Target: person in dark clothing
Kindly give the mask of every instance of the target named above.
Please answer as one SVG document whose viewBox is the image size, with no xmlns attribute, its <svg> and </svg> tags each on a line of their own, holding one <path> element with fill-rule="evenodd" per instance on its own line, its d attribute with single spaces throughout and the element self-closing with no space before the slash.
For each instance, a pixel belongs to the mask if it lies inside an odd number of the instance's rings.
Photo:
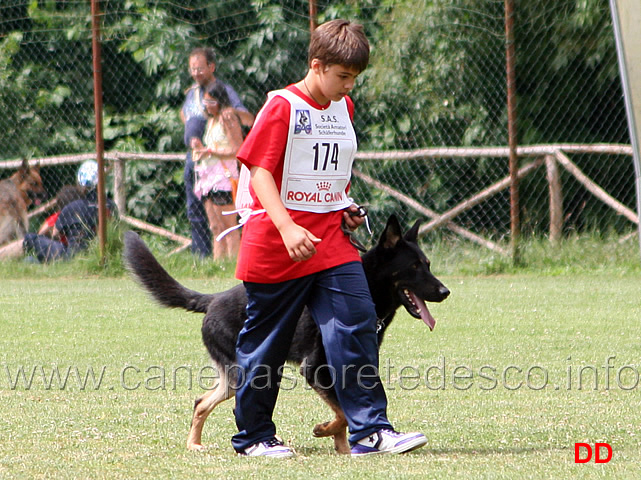
<svg viewBox="0 0 641 480">
<path fill-rule="evenodd" d="M 76 200 L 84 198 L 86 194 L 86 188 L 79 185 L 73 185 L 64 185 L 58 192 L 55 198 L 55 203 L 56 211 L 47 217 L 43 222 L 37 233 L 43 235 L 53 238 L 53 233 L 56 222 L 63 208 L 67 205 Z M 60 236 L 59 238 L 62 243 L 66 244 L 67 242 L 65 236 Z"/>
<path fill-rule="evenodd" d="M 84 197 L 72 201 L 62 208 L 55 222 L 51 236 L 44 234 L 29 233 L 21 240 L 12 243 L 0 249 L 0 259 L 15 258 L 25 255 L 29 255 L 40 263 L 46 263 L 58 260 L 68 260 L 79 252 L 87 249 L 91 240 L 95 237 L 98 220 L 98 205 L 96 188 L 97 180 L 97 164 L 93 160 L 82 163 L 78 173 L 78 184 L 86 190 Z M 107 200 L 107 212 L 115 212 L 115 206 L 112 201 Z"/>
</svg>

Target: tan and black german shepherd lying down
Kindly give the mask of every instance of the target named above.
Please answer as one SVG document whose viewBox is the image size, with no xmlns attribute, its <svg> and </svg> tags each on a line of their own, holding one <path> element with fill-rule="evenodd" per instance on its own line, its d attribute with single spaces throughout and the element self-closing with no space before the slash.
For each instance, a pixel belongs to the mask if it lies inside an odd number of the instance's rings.
<svg viewBox="0 0 641 480">
<path fill-rule="evenodd" d="M 19 169 L 7 179 L 0 181 L 0 245 L 21 238 L 27 233 L 29 224 L 27 213 L 28 207 L 33 204 L 37 205 L 47 198 L 38 165 L 31 167 L 25 158 Z"/>
<path fill-rule="evenodd" d="M 245 289 L 242 284 L 220 293 L 204 294 L 188 289 L 180 284 L 165 271 L 136 233 L 129 231 L 125 233 L 124 259 L 128 269 L 157 302 L 166 307 L 183 309 L 205 314 L 202 326 L 202 338 L 220 377 L 217 386 L 196 400 L 191 426 L 187 441 L 187 449 L 202 450 L 202 430 L 208 416 L 218 404 L 234 396 L 235 374 L 234 366 L 236 339 L 247 317 L 245 309 L 247 301 Z M 398 308 L 403 305 L 411 316 L 421 319 L 433 330 L 435 322 L 424 301 L 441 302 L 451 293 L 430 271 L 430 262 L 416 243 L 420 220 L 403 236 L 397 217 L 391 215 L 377 245 L 362 256 L 364 269 L 377 312 L 379 345 Z M 334 436 L 335 450 L 348 455 L 350 451 L 346 435 L 347 423 L 337 400 L 332 383 L 319 330 L 306 309 L 299 320 L 287 361 L 301 365 L 301 372 L 309 384 L 334 411 L 336 417 L 331 421 L 316 425 L 312 433 L 318 437 Z"/>
</svg>

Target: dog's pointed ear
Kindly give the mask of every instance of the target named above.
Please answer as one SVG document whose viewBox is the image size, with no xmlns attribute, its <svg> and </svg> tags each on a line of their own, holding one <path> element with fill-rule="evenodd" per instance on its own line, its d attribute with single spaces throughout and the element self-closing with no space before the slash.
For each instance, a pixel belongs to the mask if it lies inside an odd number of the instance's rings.
<svg viewBox="0 0 641 480">
<path fill-rule="evenodd" d="M 382 246 L 384 248 L 391 248 L 395 247 L 399 240 L 402 238 L 402 234 L 400 224 L 398 220 L 393 213 L 389 218 L 386 226 L 379 240 L 379 246 Z"/>
<path fill-rule="evenodd" d="M 418 219 L 411 228 L 405 235 L 405 240 L 410 242 L 417 243 L 418 234 L 419 228 L 423 220 L 419 219 Z"/>
<path fill-rule="evenodd" d="M 20 168 L 19 166 L 19 171 L 22 172 L 28 172 L 30 168 L 28 160 L 25 158 L 23 158 L 22 161 Z"/>
</svg>

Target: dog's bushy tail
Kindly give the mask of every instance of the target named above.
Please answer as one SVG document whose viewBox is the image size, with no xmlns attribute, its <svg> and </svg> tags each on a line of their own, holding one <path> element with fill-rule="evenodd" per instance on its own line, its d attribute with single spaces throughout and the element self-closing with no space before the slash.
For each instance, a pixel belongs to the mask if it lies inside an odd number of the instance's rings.
<svg viewBox="0 0 641 480">
<path fill-rule="evenodd" d="M 134 231 L 126 231 L 124 237 L 124 251 L 123 256 L 126 267 L 137 280 L 151 295 L 154 300 L 163 306 L 171 308 L 182 308 L 189 311 L 199 313 L 206 313 L 208 306 L 214 295 L 200 293 L 185 287 L 173 278 L 159 263 L 140 237 Z"/>
</svg>

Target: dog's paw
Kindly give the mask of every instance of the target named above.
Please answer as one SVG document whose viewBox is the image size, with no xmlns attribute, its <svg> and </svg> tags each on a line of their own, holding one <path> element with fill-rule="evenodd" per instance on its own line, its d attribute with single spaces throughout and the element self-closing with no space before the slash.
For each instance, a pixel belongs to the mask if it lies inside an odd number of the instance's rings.
<svg viewBox="0 0 641 480">
<path fill-rule="evenodd" d="M 312 432 L 314 437 L 326 437 L 331 435 L 331 433 L 327 433 L 327 425 L 331 422 L 326 422 L 315 425 Z"/>
<path fill-rule="evenodd" d="M 313 436 L 318 437 L 326 437 L 335 435 L 339 433 L 342 426 L 337 424 L 336 420 L 332 420 L 327 422 L 321 423 L 314 426 L 313 431 Z"/>
</svg>

